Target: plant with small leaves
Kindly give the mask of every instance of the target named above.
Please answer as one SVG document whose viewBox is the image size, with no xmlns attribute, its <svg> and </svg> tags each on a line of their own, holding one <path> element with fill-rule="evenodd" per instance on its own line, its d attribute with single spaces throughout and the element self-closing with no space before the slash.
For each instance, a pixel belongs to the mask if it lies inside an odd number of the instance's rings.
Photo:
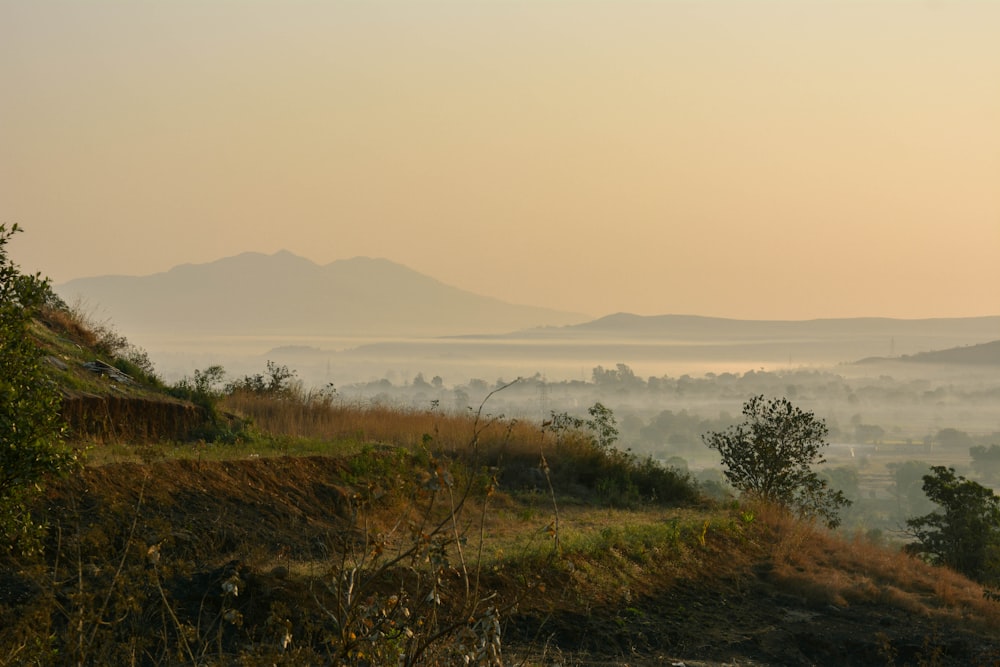
<svg viewBox="0 0 1000 667">
<path fill-rule="evenodd" d="M 761 395 L 748 400 L 743 407 L 744 421 L 721 432 L 709 432 L 702 437 L 706 445 L 720 453 L 725 477 L 732 486 L 753 498 L 792 509 L 802 516 L 822 518 L 831 529 L 840 524 L 839 511 L 852 503 L 841 492 L 830 489 L 825 481 L 813 470 L 813 466 L 826 462 L 820 451 L 829 444 L 825 441 L 828 431 L 825 422 L 810 412 L 803 411 L 784 398 L 768 399 Z"/>
<path fill-rule="evenodd" d="M 58 389 L 49 379 L 45 369 L 42 352 L 31 334 L 32 319 L 47 301 L 51 292 L 48 281 L 39 275 L 25 275 L 7 257 L 6 246 L 12 236 L 22 229 L 15 224 L 10 227 L 0 223 L 0 539 L 1 549 L 31 551 L 39 548 L 42 527 L 33 520 L 27 506 L 28 499 L 40 489 L 39 484 L 46 475 L 66 471 L 76 460 L 74 452 L 63 445 L 64 424 L 60 415 L 61 396 Z"/>
<path fill-rule="evenodd" d="M 600 450 L 605 451 L 611 448 L 618 439 L 617 421 L 612 410 L 598 402 L 588 409 L 588 414 L 592 417 L 584 423 L 594 434 L 594 443 Z"/>
<path fill-rule="evenodd" d="M 916 541 L 907 546 L 909 552 L 921 555 L 934 563 L 947 566 L 981 583 L 995 585 L 1000 584 L 1000 498 L 990 489 L 955 473 L 954 467 L 932 466 L 930 474 L 924 476 L 923 489 L 929 499 L 941 508 L 924 516 L 908 519 L 906 523 L 909 531 Z"/>
</svg>

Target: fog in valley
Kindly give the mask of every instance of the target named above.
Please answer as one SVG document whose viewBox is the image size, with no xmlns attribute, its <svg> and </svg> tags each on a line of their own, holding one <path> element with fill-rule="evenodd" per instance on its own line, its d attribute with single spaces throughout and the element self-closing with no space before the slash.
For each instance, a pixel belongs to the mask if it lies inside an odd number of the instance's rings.
<svg viewBox="0 0 1000 667">
<path fill-rule="evenodd" d="M 825 474 L 855 502 L 845 516 L 845 527 L 895 534 L 909 517 L 929 510 L 920 479 L 931 465 L 948 465 L 972 479 L 1000 488 L 1000 368 L 993 359 L 996 346 L 957 345 L 950 351 L 980 350 L 987 363 L 930 363 L 923 359 L 927 344 L 956 342 L 944 334 L 929 339 L 903 335 L 878 340 L 847 330 L 827 340 L 609 341 L 569 335 L 570 328 L 507 336 L 416 339 L 349 339 L 241 337 L 146 341 L 162 347 L 153 355 L 166 380 L 174 381 L 215 364 L 224 366 L 229 380 L 260 373 L 266 375 L 268 362 L 292 370 L 304 391 L 355 404 L 383 404 L 430 412 L 482 410 L 490 415 L 541 423 L 556 412 L 587 419 L 587 409 L 598 402 L 613 410 L 620 433 L 617 447 L 688 471 L 710 491 L 723 496 L 726 490 L 716 454 L 703 445 L 702 435 L 740 422 L 742 404 L 754 395 L 785 397 L 824 420 L 830 429 Z M 833 358 L 854 351 L 855 357 Z"/>
<path fill-rule="evenodd" d="M 161 274 L 80 279 L 56 287 L 62 297 L 123 334 L 146 353 L 164 382 L 175 383 L 216 365 L 225 369 L 224 383 L 287 368 L 303 392 L 356 405 L 380 404 L 420 411 L 461 412 L 480 409 L 493 416 L 541 423 L 560 413 L 585 419 L 596 402 L 612 409 L 619 426 L 618 448 L 688 471 L 718 496 L 726 493 L 717 455 L 703 444 L 702 435 L 740 422 L 743 403 L 753 396 L 784 397 L 825 421 L 829 428 L 826 473 L 855 502 L 844 525 L 866 529 L 895 530 L 925 502 L 920 480 L 930 465 L 946 464 L 985 484 L 1000 484 L 1000 443 L 1000 317 L 920 319 L 858 318 L 777 321 L 724 319 L 686 315 L 643 316 L 621 313 L 598 317 L 505 303 L 450 286 L 387 260 L 356 258 L 321 266 L 285 251 L 270 255 L 247 253 L 202 265 L 182 265 Z"/>
</svg>

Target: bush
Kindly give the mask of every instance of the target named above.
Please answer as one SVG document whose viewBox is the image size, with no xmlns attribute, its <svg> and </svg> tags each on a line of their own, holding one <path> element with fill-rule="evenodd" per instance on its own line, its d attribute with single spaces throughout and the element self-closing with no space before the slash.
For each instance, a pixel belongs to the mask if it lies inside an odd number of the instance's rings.
<svg viewBox="0 0 1000 667">
<path fill-rule="evenodd" d="M 26 500 L 36 491 L 45 475 L 63 471 L 74 461 L 74 454 L 62 444 L 64 426 L 60 416 L 60 393 L 46 375 L 41 349 L 29 334 L 30 323 L 51 294 L 48 281 L 37 275 L 23 275 L 7 257 L 6 245 L 20 227 L 0 224 L 0 537 L 0 543 L 8 549 L 30 551 L 38 547 L 41 527 L 35 524 L 27 510 Z"/>
<path fill-rule="evenodd" d="M 744 422 L 721 432 L 711 432 L 703 436 L 706 445 L 720 453 L 726 478 L 732 486 L 757 499 L 794 509 L 803 516 L 819 516 L 832 528 L 839 525 L 839 509 L 852 504 L 842 492 L 829 489 L 826 482 L 812 470 L 812 465 L 826 462 L 819 450 L 829 444 L 825 440 L 828 430 L 824 422 L 792 405 L 786 398 L 766 400 L 763 396 L 756 396 L 743 405 Z"/>
<path fill-rule="evenodd" d="M 594 491 L 601 502 L 614 507 L 633 507 L 643 503 L 691 503 L 700 499 L 699 490 L 687 473 L 663 466 L 650 457 L 640 459 L 630 451 L 623 451 L 614 447 L 618 437 L 617 422 L 612 411 L 599 402 L 587 410 L 592 419 L 585 420 L 562 413 L 551 412 L 551 418 L 542 425 L 557 436 L 557 453 L 552 459 L 553 473 L 552 482 L 557 486 L 573 487 L 579 485 Z"/>
<path fill-rule="evenodd" d="M 947 566 L 981 583 L 994 584 L 1000 582 L 1000 498 L 990 489 L 956 474 L 953 468 L 933 466 L 930 474 L 924 476 L 923 488 L 929 499 L 940 506 L 943 511 L 936 511 L 923 516 L 907 520 L 907 525 L 917 541 L 907 547 L 909 551 L 927 557 L 931 562 Z"/>
</svg>

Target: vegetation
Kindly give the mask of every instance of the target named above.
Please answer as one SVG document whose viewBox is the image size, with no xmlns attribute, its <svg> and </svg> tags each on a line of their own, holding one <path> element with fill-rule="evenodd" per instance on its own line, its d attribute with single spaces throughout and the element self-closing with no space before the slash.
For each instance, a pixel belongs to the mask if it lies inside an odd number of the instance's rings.
<svg viewBox="0 0 1000 667">
<path fill-rule="evenodd" d="M 813 465 L 825 462 L 820 451 L 826 444 L 827 427 L 812 414 L 795 407 L 786 399 L 766 399 L 762 396 L 756 396 L 743 405 L 745 421 L 722 432 L 712 432 L 704 436 L 705 444 L 720 453 L 726 478 L 734 487 L 756 499 L 792 508 L 805 516 L 822 517 L 832 529 L 839 524 L 839 510 L 851 504 L 842 491 L 830 489 L 826 481 L 813 470 Z"/>
<path fill-rule="evenodd" d="M 63 472 L 74 460 L 73 454 L 62 445 L 63 423 L 59 414 L 60 395 L 57 387 L 51 383 L 45 370 L 42 351 L 29 334 L 33 318 L 51 297 L 48 282 L 37 275 L 24 275 L 8 257 L 6 247 L 12 236 L 20 230 L 16 224 L 10 227 L 0 224 L 0 544 L 9 549 L 33 550 L 38 543 L 43 527 L 32 520 L 27 510 L 27 502 L 47 474 Z"/>
<path fill-rule="evenodd" d="M 907 520 L 907 524 L 916 542 L 908 546 L 910 551 L 924 556 L 934 563 L 947 566 L 979 582 L 995 586 L 1000 582 L 1000 498 L 990 489 L 956 474 L 953 468 L 933 466 L 930 474 L 923 476 L 923 488 L 928 498 L 939 506 L 940 510 Z"/>
<path fill-rule="evenodd" d="M 523 383 L 497 383 L 476 409 L 445 411 L 434 400 L 420 409 L 346 399 L 331 387 L 308 392 L 287 367 L 268 361 L 266 372 L 228 381 L 221 366 L 212 366 L 165 388 L 130 345 L 108 327 L 98 336 L 61 303 L 41 313 L 43 325 L 20 322 L 34 346 L 40 343 L 68 368 L 91 356 L 131 367 L 129 383 L 102 376 L 84 380 L 27 354 L 23 367 L 58 397 L 59 382 L 77 382 L 155 412 L 149 393 L 158 390 L 162 402 L 194 401 L 207 425 L 190 440 L 120 438 L 92 450 L 92 463 L 69 477 L 48 476 L 45 497 L 24 495 L 16 500 L 45 550 L 0 553 L 0 665 L 50 664 L 105 665 L 447 665 L 659 663 L 666 658 L 768 664 L 995 664 L 1000 657 L 1000 604 L 943 558 L 927 551 L 931 565 L 871 535 L 846 536 L 798 519 L 785 508 L 835 524 L 847 498 L 826 484 L 860 493 L 855 469 L 814 469 L 828 433 L 824 422 L 781 399 L 754 398 L 744 406 L 744 422 L 705 435 L 705 442 L 731 463 L 726 477 L 745 497 L 711 502 L 682 467 L 668 467 L 618 446 L 637 426 L 597 401 L 581 416 L 553 411 L 544 423 L 507 417 L 493 407 Z M 938 547 L 949 540 L 979 554 L 969 535 L 995 530 L 996 499 L 949 470 L 934 468 L 924 487 L 933 502 L 972 512 L 923 517 L 910 524 Z M 623 390 L 642 383 L 623 366 L 601 374 L 600 381 Z M 895 470 L 900 499 L 910 499 L 916 464 Z M 996 544 L 988 540 L 977 576 L 988 583 Z M 11 336 L 3 361 L 12 364 L 22 350 Z M 687 430 L 706 425 L 686 415 L 670 415 Z M 52 411 L 16 413 L 50 425 Z M 111 344 L 74 353 L 88 337 Z M 122 417 L 140 423 L 149 412 L 135 411 Z M 440 392 L 443 383 L 436 377 L 422 389 Z"/>
<path fill-rule="evenodd" d="M 348 456 L 168 460 L 87 467 L 80 475 L 52 483 L 45 506 L 51 520 L 46 560 L 7 560 L 0 581 L 0 664 L 209 665 L 586 664 L 596 662 L 655 664 L 654 656 L 763 664 L 992 664 L 988 636 L 1000 630 L 1000 608 L 964 578 L 860 537 L 842 538 L 759 503 L 721 508 L 645 506 L 627 510 L 606 508 L 559 495 L 558 521 L 544 494 L 510 491 L 451 459 L 404 448 L 370 446 Z M 802 644 L 800 638 L 818 633 L 828 641 Z"/>
</svg>

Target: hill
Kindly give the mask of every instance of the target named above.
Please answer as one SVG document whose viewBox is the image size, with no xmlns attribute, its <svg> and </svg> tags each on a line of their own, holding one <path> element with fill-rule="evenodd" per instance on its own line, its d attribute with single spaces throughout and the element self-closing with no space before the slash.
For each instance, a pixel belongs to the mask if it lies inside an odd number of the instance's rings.
<svg viewBox="0 0 1000 667">
<path fill-rule="evenodd" d="M 533 338 L 552 336 L 578 337 L 587 339 L 628 340 L 652 339 L 681 341 L 728 342 L 832 341 L 855 339 L 876 339 L 887 341 L 894 338 L 930 341 L 939 339 L 990 340 L 1000 334 L 1000 316 L 961 318 L 904 319 L 884 318 L 845 318 L 802 320 L 743 320 L 685 315 L 642 316 L 626 313 L 618 313 L 591 321 L 559 327 L 516 333 L 516 337 Z"/>
<path fill-rule="evenodd" d="M 706 371 L 742 371 L 753 367 L 782 368 L 847 364 L 854 360 L 887 354 L 910 355 L 941 348 L 979 344 L 1000 336 L 1000 317 L 907 320 L 884 318 L 831 319 L 800 321 L 739 320 L 681 315 L 643 316 L 621 313 L 580 324 L 529 329 L 505 334 L 437 337 L 432 339 L 376 341 L 338 350 L 311 347 L 271 349 L 264 357 L 295 365 L 309 381 L 318 383 L 333 367 L 339 385 L 379 376 L 386 368 L 405 369 L 449 378 L 530 376 L 539 371 L 551 379 L 578 379 L 582 370 L 624 362 L 644 376 L 688 373 L 700 375 Z"/>
<path fill-rule="evenodd" d="M 553 432 L 521 420 L 354 405 L 278 387 L 270 394 L 251 391 L 224 396 L 220 405 L 254 425 L 235 438 L 181 443 L 173 436 L 94 449 L 90 464 L 66 478 L 51 480 L 31 511 L 49 522 L 44 556 L 19 558 L 0 553 L 0 664 L 73 664 L 213 665 L 396 664 L 420 649 L 425 664 L 514 664 L 585 664 L 795 665 L 994 664 L 1000 655 L 1000 610 L 973 582 L 863 538 L 838 536 L 769 508 L 728 503 L 722 508 L 696 496 L 683 477 L 618 452 L 596 450 L 585 435 Z M 87 358 L 108 358 L 56 321 L 45 321 L 37 332 L 60 381 L 134 399 L 137 409 L 114 417 L 136 429 L 155 400 L 156 386 L 135 386 L 112 373 L 95 379 L 74 372 Z"/>
<path fill-rule="evenodd" d="M 59 308 L 48 306 L 43 308 L 29 329 L 29 334 L 41 349 L 50 379 L 59 389 L 61 396 L 61 414 L 68 428 L 68 435 L 76 441 L 141 443 L 166 440 L 185 440 L 204 430 L 211 418 L 204 408 L 170 395 L 146 358 L 123 337 L 110 330 L 82 320 L 78 314 Z"/>
<path fill-rule="evenodd" d="M 901 363 L 961 365 L 990 366 L 1000 365 L 1000 340 L 991 342 L 921 353 L 892 358 L 880 357 L 866 358 L 856 363 L 862 364 L 881 363 Z"/>
<path fill-rule="evenodd" d="M 418 336 L 512 330 L 543 325 L 560 325 L 584 321 L 583 315 L 527 306 L 515 305 L 455 288 L 388 260 L 359 257 L 321 265 L 283 250 L 272 255 L 246 253 L 204 264 L 183 264 L 162 273 L 144 276 L 108 276 L 76 279 L 54 288 L 70 304 L 79 297 L 105 312 L 120 328 L 134 336 L 142 332 L 211 335 Z"/>
<path fill-rule="evenodd" d="M 410 537 L 392 527 L 418 520 L 429 496 L 419 485 L 427 461 L 384 449 L 351 456 L 240 457 L 218 460 L 189 457 L 143 463 L 110 462 L 49 486 L 44 510 L 54 523 L 51 574 L 13 568 L 0 575 L 0 653 L 10 655 L 17 632 L 48 625 L 46 640 L 55 648 L 76 634 L 59 619 L 73 614 L 93 624 L 89 643 L 63 646 L 69 654 L 101 657 L 92 664 L 128 664 L 129 645 L 143 646 L 154 659 L 167 647 L 182 655 L 208 655 L 217 665 L 332 664 L 322 657 L 344 645 L 333 611 L 339 602 L 361 629 L 401 619 L 392 606 L 409 574 L 413 585 L 441 596 L 435 613 L 440 623 L 452 618 L 464 594 L 462 568 L 472 568 L 476 587 L 499 613 L 496 640 L 506 664 L 755 665 L 990 665 L 1000 656 L 1000 613 L 974 583 L 859 538 L 843 539 L 782 516 L 759 511 L 651 506 L 622 509 L 595 506 L 561 495 L 558 515 L 536 494 L 507 490 L 494 497 L 479 533 L 479 500 L 458 516 L 469 549 L 461 562 L 447 531 L 428 535 L 428 560 L 404 560 L 383 571 L 350 569 L 342 553 L 371 557 L 373 569 L 406 550 Z M 377 648 L 398 645 L 358 631 L 355 646 L 369 660 L 341 664 L 397 664 Z M 44 594 L 56 574 L 72 582 L 58 608 Z M 362 605 L 344 603 L 341 572 L 357 587 Z M 409 619 L 426 618 L 429 609 L 410 596 Z M 554 515 L 562 545 L 557 556 L 551 547 Z M 465 634 L 474 643 L 487 633 L 476 623 Z M 444 562 L 438 584 L 420 579 Z M 422 664 L 454 664 L 444 653 Z M 139 661 L 150 665 L 180 664 L 165 658 Z M 365 542 L 386 549 L 384 559 Z M 58 533 L 66 553 L 59 559 Z"/>
</svg>

